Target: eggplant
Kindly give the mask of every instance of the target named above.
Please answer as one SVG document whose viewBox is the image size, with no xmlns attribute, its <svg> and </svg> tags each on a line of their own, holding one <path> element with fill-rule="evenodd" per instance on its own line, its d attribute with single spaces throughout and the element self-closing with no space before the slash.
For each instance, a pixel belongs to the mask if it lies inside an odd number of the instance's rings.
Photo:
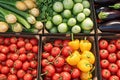
<svg viewBox="0 0 120 80">
<path fill-rule="evenodd" d="M 119 1 L 120 1 L 120 0 L 94 0 L 95 3 L 103 5 L 116 3 Z"/>
<path fill-rule="evenodd" d="M 120 20 L 111 20 L 113 21 L 109 21 L 105 23 L 99 25 L 99 30 L 103 32 L 111 32 L 115 33 L 120 32 Z"/>
<path fill-rule="evenodd" d="M 113 9 L 106 7 L 97 7 L 96 10 L 97 15 L 98 14 L 102 11 L 111 11 Z"/>
<path fill-rule="evenodd" d="M 120 18 L 120 11 L 118 10 L 104 10 L 100 11 L 100 13 L 98 14 L 98 18 L 102 20 L 103 21 L 107 21 L 115 19 Z"/>
<path fill-rule="evenodd" d="M 115 9 L 120 10 L 120 2 L 118 3 L 113 4 L 115 5 L 111 5 L 108 7 Z"/>
</svg>

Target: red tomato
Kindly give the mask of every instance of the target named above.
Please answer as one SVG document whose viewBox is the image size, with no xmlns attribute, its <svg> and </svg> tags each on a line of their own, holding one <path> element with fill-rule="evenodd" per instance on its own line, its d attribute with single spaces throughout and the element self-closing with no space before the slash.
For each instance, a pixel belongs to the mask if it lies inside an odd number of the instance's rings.
<svg viewBox="0 0 120 80">
<path fill-rule="evenodd" d="M 33 80 L 33 78 L 31 74 L 28 73 L 24 75 L 24 80 Z"/>
<path fill-rule="evenodd" d="M 54 41 L 54 45 L 55 47 L 59 47 L 62 46 L 62 40 L 58 39 Z"/>
<path fill-rule="evenodd" d="M 16 52 L 17 50 L 17 45 L 15 44 L 11 44 L 9 47 L 10 51 L 12 52 Z"/>
<path fill-rule="evenodd" d="M 108 68 L 111 72 L 116 73 L 118 71 L 118 67 L 115 63 L 111 63 L 108 67 Z"/>
<path fill-rule="evenodd" d="M 60 57 L 57 57 L 54 62 L 54 66 L 57 67 L 62 67 L 63 66 L 65 62 L 64 58 Z"/>
<path fill-rule="evenodd" d="M 63 71 L 67 72 L 71 72 L 72 68 L 70 65 L 66 64 L 63 66 Z"/>
<path fill-rule="evenodd" d="M 1 50 L 2 53 L 7 54 L 9 52 L 9 48 L 5 46 L 3 46 Z"/>
<path fill-rule="evenodd" d="M 102 49 L 104 49 L 108 47 L 108 41 L 103 39 L 102 38 L 99 42 L 99 47 Z"/>
<path fill-rule="evenodd" d="M 35 58 L 35 54 L 30 52 L 27 54 L 27 60 L 31 61 L 32 60 Z"/>
<path fill-rule="evenodd" d="M 0 53 L 1 51 L 4 46 L 2 45 L 0 45 Z"/>
<path fill-rule="evenodd" d="M 17 38 L 16 37 L 12 37 L 11 36 L 10 41 L 12 44 L 16 44 L 17 42 Z"/>
<path fill-rule="evenodd" d="M 55 71 L 55 69 L 53 65 L 48 65 L 47 67 L 46 65 L 44 69 L 43 67 L 43 72 L 49 72 L 45 75 L 51 77 L 54 75 Z"/>
<path fill-rule="evenodd" d="M 7 76 L 3 74 L 0 74 L 0 80 L 7 80 Z"/>
<path fill-rule="evenodd" d="M 16 74 L 17 72 L 18 71 L 14 68 L 10 68 L 10 73 L 12 74 Z"/>
<path fill-rule="evenodd" d="M 19 69 L 22 67 L 22 62 L 20 60 L 16 60 L 14 63 L 14 68 Z"/>
<path fill-rule="evenodd" d="M 9 68 L 7 66 L 3 66 L 1 69 L 1 73 L 4 74 L 8 74 L 9 72 Z"/>
<path fill-rule="evenodd" d="M 50 43 L 46 43 L 44 46 L 44 50 L 48 52 L 50 52 L 53 47 L 54 46 Z"/>
<path fill-rule="evenodd" d="M 44 80 L 52 80 L 51 77 L 46 76 L 45 75 Z M 41 80 L 42 80 L 42 79 L 41 78 Z"/>
<path fill-rule="evenodd" d="M 38 44 L 38 40 L 36 38 L 32 38 L 31 40 L 30 38 L 30 42 L 33 46 Z"/>
<path fill-rule="evenodd" d="M 18 41 L 23 41 L 25 39 L 22 37 L 18 37 Z"/>
<path fill-rule="evenodd" d="M 109 80 L 119 80 L 119 77 L 115 75 L 111 75 L 113 76 L 110 76 Z"/>
<path fill-rule="evenodd" d="M 25 71 L 21 69 L 17 71 L 17 77 L 19 78 L 23 78 L 25 74 Z"/>
<path fill-rule="evenodd" d="M 116 54 L 118 60 L 119 58 L 120 60 L 120 52 L 119 50 Z"/>
<path fill-rule="evenodd" d="M 51 54 L 53 57 L 57 57 L 55 56 L 59 55 L 60 51 L 60 48 L 56 47 L 53 47 L 51 51 Z"/>
<path fill-rule="evenodd" d="M 118 69 L 117 74 L 117 75 L 120 79 L 120 69 Z"/>
<path fill-rule="evenodd" d="M 103 68 L 107 68 L 108 67 L 110 63 L 109 62 L 107 59 L 104 59 L 100 61 L 101 67 Z"/>
<path fill-rule="evenodd" d="M 73 51 L 71 47 L 67 46 L 66 46 L 62 48 L 62 54 L 64 57 L 68 57 L 71 52 Z"/>
<path fill-rule="evenodd" d="M 26 43 L 25 45 L 25 49 L 29 51 L 32 50 L 32 44 L 30 43 Z"/>
<path fill-rule="evenodd" d="M 37 68 L 38 63 L 36 62 L 38 61 L 33 60 L 35 61 L 30 61 L 30 64 L 31 68 Z"/>
<path fill-rule="evenodd" d="M 17 42 L 17 46 L 20 48 L 25 46 L 25 42 L 22 40 L 21 40 Z"/>
<path fill-rule="evenodd" d="M 50 56 L 47 58 L 49 62 L 52 62 L 55 58 L 52 56 Z"/>
<path fill-rule="evenodd" d="M 25 54 L 20 54 L 19 56 L 19 60 L 23 62 L 27 60 L 27 55 Z"/>
<path fill-rule="evenodd" d="M 18 80 L 16 75 L 8 75 L 8 79 L 6 80 Z"/>
<path fill-rule="evenodd" d="M 107 58 L 109 54 L 107 50 L 103 49 L 102 48 L 99 52 L 100 56 L 102 59 L 106 59 Z"/>
<path fill-rule="evenodd" d="M 2 65 L 0 63 L 0 70 L 1 72 Z"/>
<path fill-rule="evenodd" d="M 108 52 L 113 53 L 116 51 L 116 46 L 113 44 L 109 44 L 107 48 Z"/>
<path fill-rule="evenodd" d="M 5 61 L 6 59 L 7 58 L 5 54 L 1 53 L 0 54 L 0 61 Z"/>
<path fill-rule="evenodd" d="M 73 78 L 79 78 L 80 76 L 80 70 L 78 68 L 74 68 L 72 71 L 71 76 Z"/>
<path fill-rule="evenodd" d="M 28 38 L 27 37 L 24 41 L 26 42 L 24 43 L 29 43 L 30 42 Z"/>
<path fill-rule="evenodd" d="M 23 63 L 22 68 L 22 69 L 26 71 L 27 70 L 29 69 L 30 65 L 31 64 L 27 61 Z"/>
<path fill-rule="evenodd" d="M 6 66 L 11 67 L 13 66 L 13 61 L 10 59 L 9 58 L 6 62 Z"/>
<path fill-rule="evenodd" d="M 16 61 L 18 58 L 19 57 L 18 54 L 14 53 L 15 54 L 11 54 L 10 58 L 12 59 L 10 60 Z"/>
<path fill-rule="evenodd" d="M 0 44 L 4 44 L 4 37 L 1 37 L 0 35 Z"/>
<path fill-rule="evenodd" d="M 4 44 L 8 46 L 9 44 L 10 46 L 10 38 L 5 38 L 4 40 Z"/>
<path fill-rule="evenodd" d="M 71 76 L 70 73 L 66 72 L 63 72 L 60 74 L 62 78 L 62 80 L 71 80 Z"/>
<path fill-rule="evenodd" d="M 110 44 L 115 44 L 116 42 L 116 40 L 112 40 L 111 39 Z"/>
<path fill-rule="evenodd" d="M 63 68 L 61 67 L 55 67 L 55 69 L 57 73 L 61 73 L 63 70 Z"/>
<path fill-rule="evenodd" d="M 52 77 L 52 80 L 59 80 L 60 78 L 60 74 L 59 73 L 55 73 Z"/>
<path fill-rule="evenodd" d="M 63 40 L 63 46 L 68 46 L 68 43 L 71 41 L 69 40 Z"/>
<path fill-rule="evenodd" d="M 117 58 L 115 53 L 111 53 L 110 55 L 109 53 L 108 60 L 108 61 L 112 63 L 112 62 L 116 62 Z"/>
<path fill-rule="evenodd" d="M 120 68 L 120 60 L 117 60 L 116 63 L 119 68 Z"/>
<path fill-rule="evenodd" d="M 119 48 L 120 50 L 120 39 L 117 39 L 115 44 L 118 50 Z"/>
<path fill-rule="evenodd" d="M 103 78 L 108 79 L 111 75 L 110 71 L 107 69 L 103 69 L 102 72 L 102 76 Z"/>
<path fill-rule="evenodd" d="M 47 59 L 42 59 L 41 63 L 42 67 L 44 67 L 48 65 L 49 65 L 49 63 Z"/>
<path fill-rule="evenodd" d="M 22 46 L 19 50 L 20 55 L 21 54 L 25 54 L 26 53 L 26 49 L 23 47 Z"/>
<path fill-rule="evenodd" d="M 36 69 L 32 71 L 32 73 L 33 77 L 37 77 L 37 70 Z"/>
<path fill-rule="evenodd" d="M 38 46 L 33 46 L 32 51 L 33 52 L 37 54 L 38 54 Z"/>
<path fill-rule="evenodd" d="M 46 58 L 50 56 L 50 53 L 46 52 L 43 52 L 42 54 L 42 58 Z"/>
</svg>

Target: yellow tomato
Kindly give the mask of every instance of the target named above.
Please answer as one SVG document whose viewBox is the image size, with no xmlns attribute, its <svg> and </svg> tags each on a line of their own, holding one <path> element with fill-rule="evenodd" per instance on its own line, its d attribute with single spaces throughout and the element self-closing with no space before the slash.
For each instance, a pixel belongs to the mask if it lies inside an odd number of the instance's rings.
<svg viewBox="0 0 120 80">
<path fill-rule="evenodd" d="M 84 51 L 81 56 L 81 59 L 86 59 L 87 60 L 92 64 L 96 63 L 95 62 L 95 57 L 93 53 L 89 51 Z"/>
<path fill-rule="evenodd" d="M 92 74 L 90 72 L 86 72 L 85 74 L 85 72 L 81 72 L 80 79 L 83 80 L 88 80 L 92 78 Z"/>
<path fill-rule="evenodd" d="M 92 69 L 92 65 L 88 60 L 84 59 L 83 59 L 79 61 L 77 65 L 78 68 L 83 72 L 88 72 Z"/>
</svg>

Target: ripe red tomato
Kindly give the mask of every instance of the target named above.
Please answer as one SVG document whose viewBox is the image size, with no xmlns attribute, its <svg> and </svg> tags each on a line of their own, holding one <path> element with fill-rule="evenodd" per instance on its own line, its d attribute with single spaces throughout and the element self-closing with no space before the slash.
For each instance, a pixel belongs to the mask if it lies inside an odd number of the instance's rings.
<svg viewBox="0 0 120 80">
<path fill-rule="evenodd" d="M 59 80 L 60 78 L 60 74 L 59 73 L 55 73 L 52 77 L 52 80 Z"/>
<path fill-rule="evenodd" d="M 22 46 L 19 50 L 19 54 L 25 54 L 26 53 L 26 49 L 23 47 Z"/>
<path fill-rule="evenodd" d="M 99 52 L 100 56 L 102 59 L 106 59 L 107 58 L 109 54 L 107 50 L 103 49 L 102 48 Z"/>
<path fill-rule="evenodd" d="M 25 42 L 22 40 L 21 40 L 17 42 L 17 47 L 19 47 L 20 48 L 25 46 Z"/>
<path fill-rule="evenodd" d="M 42 54 L 42 58 L 46 58 L 50 56 L 50 53 L 46 52 L 43 52 Z"/>
<path fill-rule="evenodd" d="M 70 73 L 66 72 L 63 72 L 60 74 L 62 78 L 62 80 L 71 80 L 71 76 Z"/>
<path fill-rule="evenodd" d="M 53 47 L 54 46 L 50 43 L 46 43 L 44 46 L 44 50 L 48 52 L 50 52 Z"/>
<path fill-rule="evenodd" d="M 52 56 L 50 56 L 47 58 L 49 62 L 52 62 L 55 58 Z"/>
<path fill-rule="evenodd" d="M 55 67 L 55 69 L 57 73 L 61 73 L 63 70 L 63 68 L 61 67 Z"/>
<path fill-rule="evenodd" d="M 74 68 L 71 73 L 71 77 L 74 78 L 79 78 L 80 76 L 80 70 L 78 68 Z"/>
<path fill-rule="evenodd" d="M 109 80 L 119 80 L 119 77 L 115 75 L 111 75 L 113 76 L 110 76 Z"/>
<path fill-rule="evenodd" d="M 62 55 L 65 57 L 68 57 L 71 52 L 73 51 L 71 47 L 70 46 L 67 46 L 63 47 L 62 51 Z"/>
<path fill-rule="evenodd" d="M 17 38 L 16 37 L 12 37 L 11 36 L 10 41 L 12 44 L 16 44 L 17 42 Z"/>
<path fill-rule="evenodd" d="M 65 61 L 63 57 L 57 57 L 54 62 L 54 66 L 57 67 L 62 67 L 64 65 Z"/>
<path fill-rule="evenodd" d="M 3 74 L 0 74 L 0 80 L 7 80 L 7 76 Z"/>
<path fill-rule="evenodd" d="M 5 46 L 3 46 L 1 50 L 2 53 L 7 54 L 9 52 L 9 48 Z"/>
<path fill-rule="evenodd" d="M 56 47 L 53 47 L 51 51 L 51 55 L 54 57 L 56 57 L 60 52 L 60 48 Z"/>
<path fill-rule="evenodd" d="M 108 41 L 104 39 L 101 39 L 99 42 L 99 47 L 102 49 L 104 49 L 108 47 Z"/>
<path fill-rule="evenodd" d="M 36 62 L 38 61 L 32 60 L 34 61 L 30 61 L 30 64 L 31 68 L 37 68 L 38 63 Z"/>
<path fill-rule="evenodd" d="M 1 73 L 4 74 L 8 74 L 10 70 L 7 66 L 3 66 L 1 69 Z"/>
<path fill-rule="evenodd" d="M 8 46 L 9 44 L 10 46 L 10 38 L 5 38 L 4 40 L 4 44 Z"/>
<path fill-rule="evenodd" d="M 19 78 L 23 78 L 25 74 L 25 71 L 21 69 L 17 71 L 17 77 Z"/>
<path fill-rule="evenodd" d="M 116 73 L 119 78 L 120 78 L 120 69 L 118 69 L 117 73 Z"/>
<path fill-rule="evenodd" d="M 16 61 L 18 59 L 19 55 L 15 53 L 13 54 L 11 54 L 10 59 L 14 61 Z"/>
<path fill-rule="evenodd" d="M 116 40 L 112 40 L 111 39 L 110 44 L 115 44 L 116 42 Z"/>
<path fill-rule="evenodd" d="M 116 46 L 113 44 L 109 44 L 107 48 L 108 52 L 113 53 L 116 51 Z"/>
<path fill-rule="evenodd" d="M 25 39 L 22 37 L 18 37 L 18 41 L 23 41 Z"/>
<path fill-rule="evenodd" d="M 37 77 L 37 70 L 35 68 L 32 72 L 33 77 Z"/>
<path fill-rule="evenodd" d="M 111 72 L 116 73 L 118 71 L 118 67 L 115 63 L 111 63 L 108 67 L 108 68 Z"/>
<path fill-rule="evenodd" d="M 14 68 L 10 68 L 10 72 L 11 74 L 15 74 L 16 76 L 17 70 Z"/>
<path fill-rule="evenodd" d="M 46 76 L 45 75 L 44 80 L 52 80 L 51 77 Z M 42 80 L 42 79 L 41 78 L 41 80 Z"/>
<path fill-rule="evenodd" d="M 41 63 L 42 67 L 44 67 L 48 65 L 49 65 L 49 63 L 47 59 L 42 59 Z"/>
<path fill-rule="evenodd" d="M 108 79 L 111 75 L 110 71 L 107 69 L 103 69 L 101 73 L 102 73 L 102 77 L 106 79 Z"/>
<path fill-rule="evenodd" d="M 32 60 L 35 58 L 35 54 L 30 52 L 27 54 L 27 60 L 31 61 Z"/>
<path fill-rule="evenodd" d="M 22 69 L 26 71 L 27 70 L 29 69 L 30 65 L 31 64 L 27 61 L 23 63 L 22 68 Z"/>
<path fill-rule="evenodd" d="M 116 54 L 115 53 L 111 53 L 110 55 L 109 53 L 108 60 L 108 61 L 112 63 L 113 61 L 113 63 L 116 62 L 117 58 Z"/>
<path fill-rule="evenodd" d="M 18 80 L 16 75 L 11 75 L 13 74 L 9 75 L 8 74 L 8 79 L 6 80 Z"/>
<path fill-rule="evenodd" d="M 22 66 L 22 62 L 20 60 L 16 60 L 14 63 L 14 68 L 16 69 L 20 69 Z"/>
<path fill-rule="evenodd" d="M 32 51 L 33 52 L 37 54 L 38 54 L 38 46 L 33 46 Z"/>
<path fill-rule="evenodd" d="M 72 69 L 72 67 L 70 65 L 66 64 L 63 66 L 63 71 L 68 72 L 70 73 Z"/>
<path fill-rule="evenodd" d="M 14 62 L 10 59 L 9 58 L 6 62 L 6 66 L 11 67 L 12 67 Z"/>
<path fill-rule="evenodd" d="M 4 37 L 1 37 L 0 35 L 0 44 L 4 44 Z"/>
<path fill-rule="evenodd" d="M 1 72 L 2 65 L 0 63 L 0 70 Z"/>
<path fill-rule="evenodd" d="M 19 56 L 19 60 L 23 62 L 27 60 L 27 55 L 25 54 L 20 54 Z"/>
<path fill-rule="evenodd" d="M 26 43 L 25 45 L 25 49 L 29 51 L 32 50 L 32 44 L 30 43 Z"/>
<path fill-rule="evenodd" d="M 4 46 L 2 45 L 0 45 L 0 53 L 1 51 Z"/>
<path fill-rule="evenodd" d="M 117 60 L 116 63 L 119 68 L 120 68 L 120 60 Z"/>
<path fill-rule="evenodd" d="M 12 52 L 16 52 L 17 50 L 17 45 L 15 44 L 11 44 L 9 47 L 10 51 Z"/>
<path fill-rule="evenodd" d="M 38 44 L 38 40 L 36 38 L 32 38 L 31 40 L 30 38 L 30 42 L 33 46 Z"/>
<path fill-rule="evenodd" d="M 69 40 L 63 40 L 63 46 L 68 46 L 68 43 L 71 41 Z"/>
<path fill-rule="evenodd" d="M 59 47 L 62 46 L 62 40 L 58 39 L 54 41 L 54 45 L 55 47 Z"/>
<path fill-rule="evenodd" d="M 55 71 L 55 69 L 53 65 L 48 65 L 47 67 L 46 65 L 44 69 L 43 67 L 43 72 L 49 72 L 45 75 L 51 77 L 54 75 Z"/>
<path fill-rule="evenodd" d="M 120 50 L 120 39 L 117 39 L 115 44 L 118 50 L 119 48 Z"/>
<path fill-rule="evenodd" d="M 116 54 L 118 60 L 119 58 L 120 60 L 120 52 L 119 50 Z"/>
<path fill-rule="evenodd" d="M 7 58 L 5 54 L 1 53 L 0 54 L 0 61 L 5 61 L 6 59 Z"/>
<path fill-rule="evenodd" d="M 104 59 L 100 61 L 101 67 L 103 68 L 107 68 L 108 67 L 110 63 L 109 62 L 107 59 Z"/>
</svg>

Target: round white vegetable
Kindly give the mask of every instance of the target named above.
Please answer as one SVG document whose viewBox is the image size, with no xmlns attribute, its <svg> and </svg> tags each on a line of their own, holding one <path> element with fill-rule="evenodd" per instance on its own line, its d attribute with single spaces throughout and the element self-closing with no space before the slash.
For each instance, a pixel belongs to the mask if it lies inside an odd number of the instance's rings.
<svg viewBox="0 0 120 80">
<path fill-rule="evenodd" d="M 58 31 L 61 33 L 66 33 L 68 31 L 68 27 L 66 23 L 61 23 L 58 27 Z"/>
<path fill-rule="evenodd" d="M 36 21 L 35 17 L 31 15 L 32 16 L 27 17 L 27 21 L 31 24 L 35 24 L 36 22 Z"/>
<path fill-rule="evenodd" d="M 62 12 L 63 10 L 63 6 L 62 2 L 55 2 L 53 5 L 53 10 L 56 12 Z"/>
<path fill-rule="evenodd" d="M 29 13 L 35 17 L 38 17 L 40 13 L 39 9 L 35 8 L 33 8 L 28 12 L 31 12 Z"/>
<path fill-rule="evenodd" d="M 5 19 L 7 23 L 16 23 L 17 19 L 15 15 L 11 14 L 9 14 L 5 16 Z"/>
<path fill-rule="evenodd" d="M 46 29 L 48 29 L 48 30 L 52 28 L 53 27 L 53 23 L 51 21 L 47 21 L 45 25 Z"/>
<path fill-rule="evenodd" d="M 16 23 L 12 25 L 12 30 L 15 32 L 22 32 L 23 28 L 23 27 L 20 23 Z"/>
<path fill-rule="evenodd" d="M 81 27 L 78 25 L 76 25 L 72 27 L 72 33 L 80 33 L 81 31 Z"/>
<path fill-rule="evenodd" d="M 41 21 L 37 21 L 35 24 L 35 28 L 39 30 L 43 28 L 43 23 Z"/>
<path fill-rule="evenodd" d="M 90 9 L 86 8 L 84 8 L 83 13 L 86 15 L 84 16 L 89 16 L 91 12 Z"/>
<path fill-rule="evenodd" d="M 75 18 L 70 18 L 67 23 L 69 26 L 73 26 L 76 25 L 76 21 L 77 22 Z"/>
<path fill-rule="evenodd" d="M 73 14 L 75 14 L 75 15 L 83 11 L 83 5 L 80 3 L 76 3 L 73 8 Z"/>
<path fill-rule="evenodd" d="M 27 9 L 27 7 L 25 3 L 21 1 L 17 1 L 16 4 L 16 8 L 22 11 L 28 10 Z"/>
<path fill-rule="evenodd" d="M 72 9 L 74 5 L 74 4 L 73 0 L 63 0 L 63 4 L 65 9 Z"/>
<path fill-rule="evenodd" d="M 90 8 L 90 2 L 86 0 L 84 0 L 82 3 L 84 8 Z"/>
<path fill-rule="evenodd" d="M 4 22 L 0 22 L 0 32 L 7 32 L 8 28 L 9 30 L 9 25 L 8 24 Z"/>
<path fill-rule="evenodd" d="M 56 15 L 54 16 L 53 16 L 52 20 L 55 25 L 60 25 L 58 24 L 62 23 L 62 19 L 61 15 Z"/>
<path fill-rule="evenodd" d="M 70 10 L 64 10 L 63 13 L 63 17 L 68 18 L 69 18 L 73 15 L 72 14 Z"/>
<path fill-rule="evenodd" d="M 24 0 L 24 2 L 28 8 L 28 9 L 32 9 L 32 8 L 36 7 L 36 5 L 33 1 L 29 0 Z"/>
<path fill-rule="evenodd" d="M 78 22 L 82 22 L 85 18 L 85 14 L 83 13 L 79 13 L 77 16 L 77 20 Z"/>
</svg>

